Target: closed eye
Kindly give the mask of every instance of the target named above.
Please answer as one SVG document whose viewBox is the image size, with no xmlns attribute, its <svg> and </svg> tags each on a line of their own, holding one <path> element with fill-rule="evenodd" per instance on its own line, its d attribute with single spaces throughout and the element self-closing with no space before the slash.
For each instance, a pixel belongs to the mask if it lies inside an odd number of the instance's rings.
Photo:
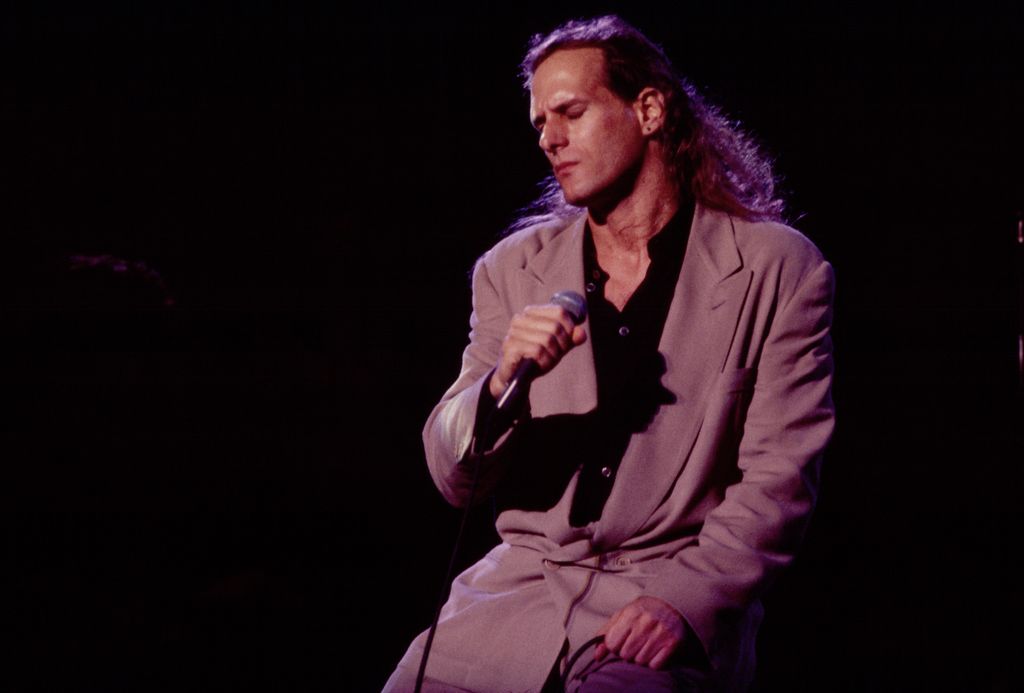
<svg viewBox="0 0 1024 693">
<path fill-rule="evenodd" d="M 555 113 L 563 116 L 571 120 L 575 120 L 581 117 L 585 112 L 587 108 L 587 103 L 579 99 L 574 98 L 556 106 L 551 110 Z M 534 130 L 541 131 L 547 119 L 542 115 L 538 115 L 532 122 Z"/>
</svg>

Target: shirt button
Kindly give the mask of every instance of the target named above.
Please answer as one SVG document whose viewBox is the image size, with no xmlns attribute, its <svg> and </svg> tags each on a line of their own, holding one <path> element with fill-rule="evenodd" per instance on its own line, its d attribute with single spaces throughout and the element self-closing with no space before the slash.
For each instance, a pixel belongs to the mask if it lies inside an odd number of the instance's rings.
<svg viewBox="0 0 1024 693">
<path fill-rule="evenodd" d="M 610 478 L 612 475 L 612 471 L 609 467 L 605 466 L 601 468 L 600 472 L 602 476 L 606 478 Z"/>
<path fill-rule="evenodd" d="M 592 282 L 590 282 L 586 284 L 585 289 L 587 293 L 591 293 L 595 291 L 597 287 L 595 286 L 597 285 Z"/>
<path fill-rule="evenodd" d="M 630 331 L 628 327 L 624 325 L 619 328 L 618 333 L 620 336 L 624 337 L 628 335 Z"/>
</svg>

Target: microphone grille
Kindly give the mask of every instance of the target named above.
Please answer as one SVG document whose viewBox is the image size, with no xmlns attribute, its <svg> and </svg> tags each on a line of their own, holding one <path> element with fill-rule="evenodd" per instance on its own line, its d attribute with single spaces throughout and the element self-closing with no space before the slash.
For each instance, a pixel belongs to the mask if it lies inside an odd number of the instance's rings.
<svg viewBox="0 0 1024 693">
<path fill-rule="evenodd" d="M 558 292 L 552 296 L 551 303 L 557 305 L 562 308 L 569 314 L 576 325 L 582 324 L 585 321 L 587 313 L 587 304 L 585 299 L 579 293 L 569 290 Z"/>
</svg>

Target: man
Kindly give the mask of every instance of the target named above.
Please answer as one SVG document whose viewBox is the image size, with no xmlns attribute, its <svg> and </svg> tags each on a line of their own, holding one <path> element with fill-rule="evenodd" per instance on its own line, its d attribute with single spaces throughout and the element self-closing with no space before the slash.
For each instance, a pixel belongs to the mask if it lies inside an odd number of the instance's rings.
<svg viewBox="0 0 1024 693">
<path fill-rule="evenodd" d="M 674 71 L 659 48 L 615 16 L 565 24 L 534 42 L 524 62 L 532 120 L 558 183 L 544 199 L 546 215 L 533 218 L 483 256 L 474 268 L 472 328 L 461 374 L 432 413 L 423 432 L 430 473 L 443 495 L 455 505 L 467 504 L 475 468 L 481 477 L 473 501 L 495 497 L 502 543 L 454 581 L 428 660 L 425 690 L 526 691 L 570 689 L 583 691 L 743 689 L 752 680 L 754 639 L 762 614 L 759 597 L 772 577 L 791 560 L 813 507 L 821 453 L 832 432 L 830 321 L 833 271 L 809 240 L 776 221 L 782 205 L 774 198 L 770 164 Z M 485 423 L 522 359 L 534 359 L 540 374 L 516 415 L 488 434 Z M 425 633 L 414 641 L 385 689 L 412 690 L 423 649 Z M 590 318 L 580 326 L 548 298 L 565 288 L 585 294 Z M 484 439 L 469 455 L 473 434 Z"/>
</svg>

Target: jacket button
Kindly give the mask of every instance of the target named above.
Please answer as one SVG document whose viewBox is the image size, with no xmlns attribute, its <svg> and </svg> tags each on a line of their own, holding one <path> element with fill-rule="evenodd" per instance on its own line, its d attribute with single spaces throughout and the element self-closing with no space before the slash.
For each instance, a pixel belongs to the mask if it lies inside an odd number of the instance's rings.
<svg viewBox="0 0 1024 693">
<path fill-rule="evenodd" d="M 606 478 L 610 478 L 612 475 L 612 471 L 609 467 L 605 466 L 601 468 L 600 472 L 602 476 Z"/>
</svg>

